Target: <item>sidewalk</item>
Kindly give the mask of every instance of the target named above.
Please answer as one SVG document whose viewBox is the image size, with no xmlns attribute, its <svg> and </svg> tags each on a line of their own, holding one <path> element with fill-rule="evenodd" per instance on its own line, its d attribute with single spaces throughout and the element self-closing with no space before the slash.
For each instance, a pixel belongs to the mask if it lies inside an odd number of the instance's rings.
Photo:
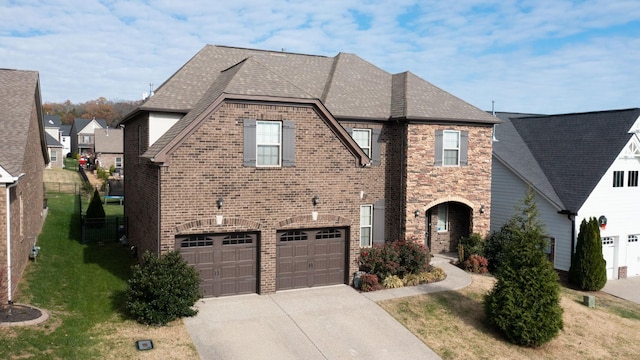
<svg viewBox="0 0 640 360">
<path fill-rule="evenodd" d="M 414 286 L 360 293 L 364 296 L 375 302 L 397 298 L 407 297 L 443 291 L 455 290 L 463 288 L 471 284 L 472 280 L 468 273 L 450 263 L 452 258 L 445 254 L 435 254 L 431 261 L 432 265 L 443 269 L 447 276 L 445 280 L 438 282 Z"/>
</svg>

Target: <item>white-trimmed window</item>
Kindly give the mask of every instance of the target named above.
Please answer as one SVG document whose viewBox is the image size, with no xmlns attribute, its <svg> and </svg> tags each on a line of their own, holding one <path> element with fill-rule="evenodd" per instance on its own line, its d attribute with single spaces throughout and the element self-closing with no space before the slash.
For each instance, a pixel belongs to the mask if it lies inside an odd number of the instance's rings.
<svg viewBox="0 0 640 360">
<path fill-rule="evenodd" d="M 51 152 L 50 161 L 53 162 L 57 162 L 57 150 L 52 149 Z"/>
<path fill-rule="evenodd" d="M 440 204 L 439 206 L 438 204 L 437 215 L 438 216 L 437 223 L 437 231 L 440 232 L 444 232 L 448 231 L 448 205 L 446 204 Z"/>
<path fill-rule="evenodd" d="M 443 166 L 458 166 L 460 163 L 460 132 L 456 131 L 445 130 L 443 133 Z"/>
<path fill-rule="evenodd" d="M 360 247 L 368 247 L 372 246 L 372 215 L 373 205 L 361 205 L 360 210 Z"/>
<path fill-rule="evenodd" d="M 640 234 L 630 234 L 632 235 L 628 235 L 628 243 L 638 243 L 640 238 Z"/>
<path fill-rule="evenodd" d="M 367 155 L 367 156 L 371 157 L 371 129 L 355 129 L 355 127 L 352 131 L 352 137 L 361 148 Z"/>
<path fill-rule="evenodd" d="M 122 166 L 122 158 L 120 157 L 116 157 L 115 160 L 115 167 L 117 168 L 121 168 Z"/>
<path fill-rule="evenodd" d="M 276 167 L 281 165 L 280 158 L 281 160 L 282 123 L 275 121 L 256 121 L 256 166 Z"/>
</svg>

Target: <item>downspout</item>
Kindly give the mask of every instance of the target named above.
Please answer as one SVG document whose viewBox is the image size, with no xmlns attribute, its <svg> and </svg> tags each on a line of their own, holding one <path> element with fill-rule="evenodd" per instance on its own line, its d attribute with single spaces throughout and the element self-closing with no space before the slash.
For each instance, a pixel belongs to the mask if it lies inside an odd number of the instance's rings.
<svg viewBox="0 0 640 360">
<path fill-rule="evenodd" d="M 11 305 L 13 304 L 12 293 L 11 254 L 11 224 L 10 193 L 10 189 L 18 185 L 18 180 L 26 174 L 22 173 L 17 177 L 13 178 L 13 184 L 6 184 L 6 209 L 7 247 L 7 280 L 8 304 Z"/>
<path fill-rule="evenodd" d="M 557 213 L 561 214 L 565 214 L 571 222 L 571 256 L 572 258 L 575 250 L 575 217 L 578 213 L 574 213 L 569 210 L 562 210 Z"/>
</svg>

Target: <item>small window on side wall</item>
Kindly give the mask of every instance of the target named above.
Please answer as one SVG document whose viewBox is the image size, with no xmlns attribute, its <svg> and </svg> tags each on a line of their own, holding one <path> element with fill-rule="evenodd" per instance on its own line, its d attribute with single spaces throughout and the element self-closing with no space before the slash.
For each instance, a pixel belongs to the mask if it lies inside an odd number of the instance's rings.
<svg viewBox="0 0 640 360">
<path fill-rule="evenodd" d="M 380 141 L 381 129 L 377 128 L 370 129 L 358 128 L 351 128 L 347 127 L 346 130 L 371 160 L 373 166 L 377 166 L 381 164 L 381 145 Z"/>
<path fill-rule="evenodd" d="M 638 185 L 638 181 L 639 175 L 638 177 L 639 172 L 637 171 L 628 171 L 628 186 L 631 187 L 637 187 Z"/>
<path fill-rule="evenodd" d="M 362 205 L 360 208 L 360 247 L 368 247 L 372 246 L 372 205 Z"/>
<path fill-rule="evenodd" d="M 291 167 L 295 166 L 295 122 L 286 120 L 280 121 L 258 121 L 254 119 L 245 119 L 243 123 L 243 165 L 247 167 Z"/>
</svg>

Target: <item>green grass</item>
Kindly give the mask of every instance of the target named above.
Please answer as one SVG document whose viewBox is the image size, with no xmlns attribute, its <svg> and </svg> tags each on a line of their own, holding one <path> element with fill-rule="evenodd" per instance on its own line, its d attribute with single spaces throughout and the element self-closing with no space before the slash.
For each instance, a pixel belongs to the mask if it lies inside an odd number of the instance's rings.
<svg viewBox="0 0 640 360">
<path fill-rule="evenodd" d="M 41 248 L 37 261 L 29 265 L 20 285 L 21 291 L 16 301 L 28 303 L 50 311 L 51 317 L 47 322 L 35 327 L 13 327 L 0 331 L 0 358 L 5 359 L 24 357 L 43 359 L 78 359 L 101 358 L 96 349 L 100 346 L 95 326 L 107 322 L 124 322 L 122 314 L 124 307 L 124 292 L 133 260 L 128 251 L 116 242 L 108 242 L 103 245 L 83 245 L 78 241 L 80 236 L 77 216 L 74 212 L 74 196 L 65 194 L 48 194 L 49 213 L 41 235 L 38 239 L 38 244 Z"/>
</svg>

